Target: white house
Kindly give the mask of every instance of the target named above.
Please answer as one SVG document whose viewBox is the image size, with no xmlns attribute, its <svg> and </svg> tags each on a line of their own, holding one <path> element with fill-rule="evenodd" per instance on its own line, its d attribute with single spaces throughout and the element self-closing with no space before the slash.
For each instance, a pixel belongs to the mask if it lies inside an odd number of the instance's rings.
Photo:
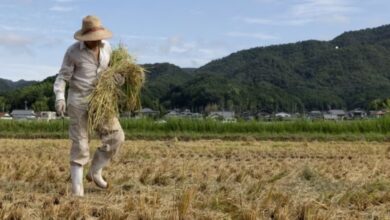
<svg viewBox="0 0 390 220">
<path fill-rule="evenodd" d="M 172 109 L 174 110 L 170 110 L 164 117 L 165 118 L 177 118 L 181 116 L 180 112 L 176 109 Z"/>
<path fill-rule="evenodd" d="M 214 112 L 210 112 L 210 115 L 209 113 L 208 118 L 215 119 L 230 120 L 234 120 L 235 118 L 235 112 L 231 111 L 216 111 Z"/>
<path fill-rule="evenodd" d="M 5 114 L 0 114 L 1 115 L 0 120 L 12 120 L 12 117 L 7 113 L 3 113 Z"/>
<path fill-rule="evenodd" d="M 46 111 L 42 111 L 44 112 L 40 112 L 39 117 L 39 119 L 43 120 L 47 120 L 47 121 L 56 119 L 57 118 L 56 113 L 57 112 Z"/>
<path fill-rule="evenodd" d="M 332 118 L 330 119 L 336 118 L 336 120 L 341 120 L 346 119 L 344 118 L 348 115 L 347 114 L 344 110 L 337 109 L 333 109 L 335 110 L 330 110 L 329 109 L 328 114 L 332 116 L 328 116 Z M 324 115 L 324 119 L 328 119 L 326 118 L 325 117 L 325 113 Z"/>
<path fill-rule="evenodd" d="M 203 117 L 202 114 L 198 113 L 194 113 L 189 110 L 190 109 L 186 109 L 183 111 L 178 110 L 180 109 L 172 109 L 174 110 L 170 110 L 164 117 L 165 118 L 186 118 L 197 119 L 201 119 Z"/>
<path fill-rule="evenodd" d="M 32 120 L 30 119 L 36 119 L 36 116 L 33 110 L 14 110 L 11 113 L 11 117 L 12 115 L 13 119 L 19 120 L 24 119 Z"/>
<path fill-rule="evenodd" d="M 291 118 L 291 114 L 290 114 L 283 112 L 278 112 L 280 113 L 276 113 L 275 116 L 277 118 Z"/>
<path fill-rule="evenodd" d="M 367 112 L 363 110 L 359 109 L 354 109 L 356 110 L 353 110 L 349 112 L 348 113 L 349 117 L 355 119 L 359 119 L 366 118 L 367 116 Z"/>
<path fill-rule="evenodd" d="M 158 111 L 153 110 L 149 108 L 144 108 L 140 110 L 135 112 L 137 116 L 146 117 L 153 117 L 158 116 L 160 112 Z"/>
<path fill-rule="evenodd" d="M 340 118 L 335 114 L 331 114 L 325 113 L 324 115 L 323 113 L 323 118 L 326 120 L 337 120 Z"/>
</svg>

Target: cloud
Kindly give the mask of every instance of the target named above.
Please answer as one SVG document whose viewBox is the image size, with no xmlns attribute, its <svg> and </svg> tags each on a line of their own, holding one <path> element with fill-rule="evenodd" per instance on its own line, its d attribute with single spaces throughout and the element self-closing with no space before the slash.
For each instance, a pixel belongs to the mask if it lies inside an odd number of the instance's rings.
<svg viewBox="0 0 390 220">
<path fill-rule="evenodd" d="M 16 81 L 21 79 L 28 80 L 42 80 L 47 77 L 50 76 L 54 75 L 58 72 L 59 68 L 58 66 L 41 65 L 35 64 L 13 63 L 2 63 L 1 65 L 0 74 L 0 78 L 8 79 L 11 80 Z"/>
<path fill-rule="evenodd" d="M 61 6 L 57 5 L 58 6 L 54 6 L 49 9 L 50 11 L 63 12 L 69 12 L 74 10 L 74 7 L 65 6 Z"/>
<path fill-rule="evenodd" d="M 194 42 L 184 41 L 182 37 L 178 36 L 172 36 L 168 38 L 160 45 L 159 51 L 163 54 L 169 55 L 170 54 L 181 54 L 190 53 L 197 49 L 197 43 Z"/>
<path fill-rule="evenodd" d="M 275 36 L 262 33 L 258 33 L 240 32 L 230 32 L 226 34 L 226 35 L 230 37 L 239 37 L 254 38 L 262 40 L 272 40 L 279 39 L 279 38 Z"/>
<path fill-rule="evenodd" d="M 40 35 L 23 35 L 10 32 L 8 33 L 4 33 L 0 34 L 0 49 L 4 49 L 5 53 L 19 56 L 20 55 L 27 55 L 33 57 L 43 49 L 51 49 L 60 47 L 66 43 L 68 43 L 66 38 L 64 36 L 44 35 L 38 34 Z"/>
<path fill-rule="evenodd" d="M 183 67 L 198 67 L 204 65 L 212 60 L 220 58 L 227 55 L 233 51 L 232 47 L 226 43 L 222 41 L 202 40 L 187 40 L 180 36 L 172 36 L 165 41 L 160 46 L 159 52 L 160 60 L 165 60 L 167 61 Z"/>
<path fill-rule="evenodd" d="M 30 4 L 34 1 L 32 0 L 16 0 L 17 3 L 28 4 Z"/>
<path fill-rule="evenodd" d="M 76 0 L 53 0 L 54 2 L 63 3 L 73 2 Z"/>
<path fill-rule="evenodd" d="M 0 4 L 0 9 L 10 9 L 15 8 L 18 6 L 14 4 Z"/>
<path fill-rule="evenodd" d="M 253 0 L 253 2 L 263 4 L 276 4 L 280 3 L 284 1 L 287 1 L 285 0 Z"/>
<path fill-rule="evenodd" d="M 0 45 L 3 46 L 13 46 L 24 47 L 32 43 L 32 39 L 29 38 L 24 36 L 12 33 L 6 33 L 0 35 Z"/>
<path fill-rule="evenodd" d="M 300 0 L 289 6 L 288 5 L 287 10 L 278 10 L 282 12 L 267 18 L 255 17 L 235 17 L 234 20 L 238 20 L 247 24 L 266 25 L 273 26 L 300 26 L 305 25 L 311 23 L 334 23 L 338 24 L 343 23 L 348 23 L 352 14 L 361 11 L 358 7 L 354 6 L 351 0 Z M 270 3 L 270 1 L 266 0 L 257 0 L 257 2 Z M 281 1 L 271 2 L 273 3 L 282 2 Z M 282 5 L 285 6 L 287 3 Z"/>
<path fill-rule="evenodd" d="M 291 9 L 291 13 L 293 17 L 317 18 L 327 16 L 333 16 L 337 15 L 338 16 L 347 14 L 351 12 L 354 12 L 358 10 L 356 7 L 352 6 L 349 0 L 307 0 L 303 2 L 295 5 Z"/>
<path fill-rule="evenodd" d="M 37 30 L 36 28 L 28 27 L 19 26 L 15 26 L 0 24 L 0 28 L 1 30 L 10 31 L 17 31 L 28 32 L 32 32 Z"/>
<path fill-rule="evenodd" d="M 312 22 L 312 20 L 310 19 L 298 19 L 300 18 L 292 19 L 285 19 L 287 20 L 279 19 L 273 19 L 275 20 L 269 19 L 260 18 L 246 17 L 236 17 L 235 20 L 238 20 L 248 24 L 266 25 L 273 26 L 298 26 L 306 24 Z"/>
<path fill-rule="evenodd" d="M 206 13 L 202 12 L 204 11 L 198 10 L 193 9 L 189 11 L 190 14 L 196 16 L 204 15 Z"/>
<path fill-rule="evenodd" d="M 254 24 L 271 25 L 276 23 L 273 20 L 260 18 L 254 18 L 246 17 L 242 18 L 239 17 L 235 19 L 237 20 L 241 20 L 245 22 L 246 23 L 250 24 Z"/>
<path fill-rule="evenodd" d="M 304 20 L 308 23 L 318 22 L 333 23 L 339 24 L 340 23 L 348 23 L 350 20 L 350 16 L 351 14 L 359 11 L 359 8 L 353 6 L 350 0 L 308 0 L 297 4 L 291 7 L 289 11 L 290 16 L 294 19 Z"/>
<path fill-rule="evenodd" d="M 128 47 L 130 54 L 136 57 L 138 62 L 143 63 L 169 62 L 182 67 L 199 67 L 213 60 L 227 55 L 233 51 L 232 47 L 220 40 L 190 40 L 181 36 L 175 35 L 168 37 L 149 37 L 134 35 L 136 36 L 126 35 L 130 38 L 120 38 L 124 44 Z M 149 40 L 148 38 L 152 39 L 154 40 Z"/>
<path fill-rule="evenodd" d="M 154 36 L 138 35 L 122 35 L 124 34 L 118 36 L 118 38 L 122 40 L 156 40 L 160 41 L 163 40 L 167 40 L 167 37 Z"/>
</svg>

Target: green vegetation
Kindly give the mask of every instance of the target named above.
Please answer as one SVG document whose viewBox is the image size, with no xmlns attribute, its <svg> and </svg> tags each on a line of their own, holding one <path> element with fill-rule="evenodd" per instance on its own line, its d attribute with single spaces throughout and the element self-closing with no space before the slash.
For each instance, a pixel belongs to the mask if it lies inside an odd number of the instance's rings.
<svg viewBox="0 0 390 220">
<path fill-rule="evenodd" d="M 4 106 L 4 111 L 10 111 L 13 109 L 25 109 L 25 101 L 27 102 L 27 106 L 37 111 L 43 111 L 54 110 L 55 98 L 53 91 L 53 84 L 56 77 L 49 77 L 41 82 L 37 83 L 14 90 L 3 93 L 0 97 L 0 111 L 3 111 L 2 107 Z"/>
<path fill-rule="evenodd" d="M 381 119 L 375 119 L 355 121 L 308 121 L 304 120 L 272 122 L 264 122 L 254 121 L 250 122 L 226 123 L 210 120 L 171 119 L 164 123 L 148 119 L 127 119 L 121 120 L 122 127 L 125 131 L 127 138 L 132 139 L 142 138 L 149 139 L 165 139 L 175 137 L 185 139 L 199 139 L 203 138 L 208 139 L 212 138 L 233 139 L 231 140 L 246 138 L 283 140 L 300 140 L 304 139 L 311 140 L 315 139 L 318 140 L 375 140 L 379 141 L 389 140 L 390 126 L 390 118 L 383 118 Z M 68 121 L 56 120 L 47 122 L 45 121 L 6 121 L 0 121 L 0 137 L 37 138 L 67 138 Z"/>
<path fill-rule="evenodd" d="M 191 75 L 180 68 L 174 65 L 166 63 L 160 64 L 149 64 L 142 66 L 147 70 L 146 77 L 146 82 L 141 94 L 142 105 L 156 110 L 163 111 L 173 107 L 171 99 L 176 96 L 180 96 L 182 94 L 175 94 L 175 91 L 178 86 L 182 85 L 193 77 Z"/>
</svg>

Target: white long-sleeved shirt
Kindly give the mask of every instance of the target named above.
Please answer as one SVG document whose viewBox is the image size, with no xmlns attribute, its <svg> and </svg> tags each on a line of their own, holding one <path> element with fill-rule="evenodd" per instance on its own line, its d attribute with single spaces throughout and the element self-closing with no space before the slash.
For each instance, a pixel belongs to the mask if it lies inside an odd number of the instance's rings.
<svg viewBox="0 0 390 220">
<path fill-rule="evenodd" d="M 67 102 L 75 107 L 83 109 L 87 109 L 88 105 L 88 97 L 95 87 L 101 72 L 102 71 L 108 68 L 110 57 L 112 50 L 110 44 L 106 41 L 102 41 L 100 49 L 99 61 L 96 60 L 91 50 L 87 48 L 84 42 L 77 42 L 70 46 L 65 54 L 62 65 L 54 84 L 54 92 L 56 95 L 56 100 L 65 100 L 65 92 L 66 82 L 69 82 L 68 98 Z"/>
</svg>

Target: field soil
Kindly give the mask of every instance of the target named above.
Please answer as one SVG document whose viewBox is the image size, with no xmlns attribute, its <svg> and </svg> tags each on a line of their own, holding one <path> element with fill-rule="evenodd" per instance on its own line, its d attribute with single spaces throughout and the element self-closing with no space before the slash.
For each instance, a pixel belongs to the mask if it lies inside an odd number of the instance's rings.
<svg viewBox="0 0 390 220">
<path fill-rule="evenodd" d="M 249 219 L 390 219 L 390 165 L 389 142 L 310 142 L 260 141 L 253 140 L 239 141 L 206 140 L 190 141 L 179 141 L 174 138 L 166 141 L 151 141 L 135 140 L 126 142 L 112 164 L 102 174 L 112 185 L 108 190 L 102 190 L 85 180 L 85 198 L 73 198 L 70 193 L 69 154 L 70 141 L 60 140 L 32 140 L 0 139 L 0 219 Z M 91 155 L 99 144 L 98 140 L 90 141 Z"/>
</svg>

